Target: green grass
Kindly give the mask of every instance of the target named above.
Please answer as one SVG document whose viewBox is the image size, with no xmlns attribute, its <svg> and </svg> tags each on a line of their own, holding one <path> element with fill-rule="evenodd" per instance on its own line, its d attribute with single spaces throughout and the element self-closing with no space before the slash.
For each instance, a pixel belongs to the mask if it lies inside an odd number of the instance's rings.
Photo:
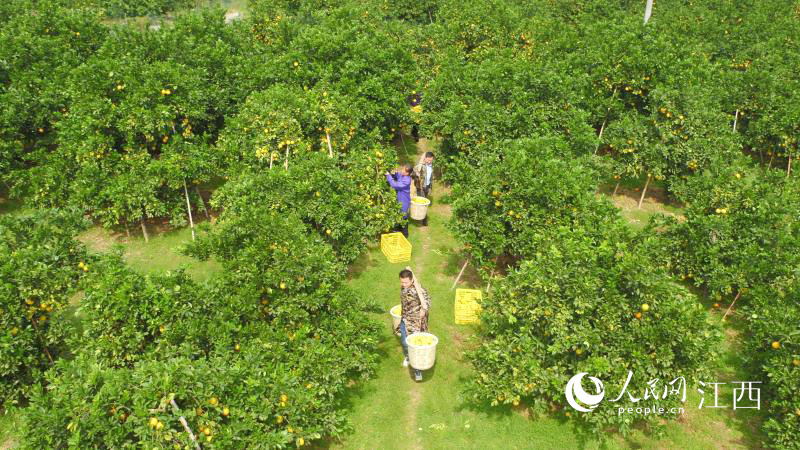
<svg viewBox="0 0 800 450">
<path fill-rule="evenodd" d="M 187 228 L 156 232 L 151 227 L 149 243 L 144 241 L 143 237 L 134 235 L 130 237 L 113 233 L 100 227 L 93 227 L 78 237 L 91 249 L 96 252 L 103 252 L 108 251 L 115 245 L 121 245 L 124 251 L 124 258 L 133 267 L 144 273 L 161 273 L 183 267 L 195 280 L 202 281 L 209 279 L 222 268 L 218 263 L 212 260 L 206 261 L 199 261 L 191 257 L 179 254 L 179 249 L 186 243 L 191 242 L 191 230 Z"/>
<path fill-rule="evenodd" d="M 8 448 L 13 448 L 17 439 L 16 431 L 19 426 L 19 416 L 13 412 L 0 412 L 0 450 L 4 450 Z"/>
</svg>

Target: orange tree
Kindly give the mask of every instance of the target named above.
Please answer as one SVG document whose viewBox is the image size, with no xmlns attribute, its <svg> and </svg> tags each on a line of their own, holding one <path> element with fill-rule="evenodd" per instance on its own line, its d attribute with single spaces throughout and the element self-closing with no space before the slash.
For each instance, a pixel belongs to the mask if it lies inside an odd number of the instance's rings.
<svg viewBox="0 0 800 450">
<path fill-rule="evenodd" d="M 212 256 L 224 264 L 223 276 L 207 284 L 196 284 L 182 272 L 144 277 L 125 266 L 119 255 L 110 255 L 97 264 L 103 268 L 92 280 L 93 287 L 82 304 L 87 326 L 75 338 L 77 358 L 59 363 L 48 373 L 49 389 L 37 390 L 24 414 L 23 442 L 32 447 L 141 445 L 156 448 L 194 445 L 178 419 L 183 416 L 201 443 L 225 448 L 299 446 L 326 437 L 339 437 L 348 429 L 340 396 L 353 379 L 367 376 L 374 368 L 377 327 L 366 315 L 367 303 L 344 284 L 345 267 L 336 261 L 333 249 L 318 236 L 308 233 L 304 224 L 293 214 L 279 214 L 264 206 L 252 208 L 242 217 L 220 220 L 212 233 L 196 241 L 188 251 L 203 258 Z M 173 410 L 170 400 L 180 409 Z"/>
<path fill-rule="evenodd" d="M 745 355 L 749 366 L 756 376 L 755 381 L 762 381 L 762 407 L 766 403 L 767 418 L 762 428 L 768 436 L 768 445 L 775 448 L 796 448 L 800 439 L 800 288 L 796 275 L 779 279 L 768 285 L 761 285 L 746 294 L 747 303 L 744 308 L 742 316 L 747 328 L 746 351 Z"/>
<path fill-rule="evenodd" d="M 70 322 L 66 314 L 71 295 L 77 291 L 87 272 L 94 271 L 93 262 L 87 255 L 85 248 L 75 238 L 75 233 L 85 225 L 78 214 L 43 210 L 26 216 L 0 216 L 0 331 L 0 406 L 17 404 L 28 396 L 33 386 L 42 382 L 44 371 L 66 352 L 64 341 L 70 329 Z"/>
<path fill-rule="evenodd" d="M 361 127 L 366 130 L 380 129 L 384 133 L 411 121 L 406 98 L 413 89 L 419 73 L 412 56 L 415 42 L 408 33 L 409 25 L 401 22 L 386 21 L 368 4 L 353 2 L 331 5 L 327 2 L 311 2 L 300 4 L 288 1 L 282 2 L 255 0 L 251 2 L 252 35 L 264 52 L 271 55 L 269 65 L 261 65 L 258 70 L 268 72 L 259 76 L 266 83 L 282 82 L 304 87 L 331 91 L 331 85 L 344 96 L 337 107 L 357 112 Z"/>
<path fill-rule="evenodd" d="M 595 173 L 578 159 L 569 162 L 559 156 L 569 151 L 566 143 L 559 137 L 539 137 L 499 143 L 503 151 L 487 152 L 485 157 L 464 172 L 464 180 L 453 185 L 453 219 L 450 225 L 458 237 L 465 243 L 472 261 L 486 275 L 493 268 L 498 257 L 510 257 L 512 262 L 522 260 L 535 254 L 542 241 L 544 230 L 560 227 L 583 226 L 587 229 L 601 230 L 605 223 L 617 217 L 616 209 L 608 202 L 595 197 Z"/>
<path fill-rule="evenodd" d="M 796 213 L 800 205 L 800 198 L 796 185 L 785 180 L 785 175 L 736 167 L 729 167 L 709 174 L 692 178 L 690 203 L 686 212 L 686 220 L 678 221 L 673 218 L 664 218 L 656 222 L 655 226 L 665 225 L 663 252 L 671 270 L 698 286 L 704 286 L 716 301 L 726 296 L 743 293 L 749 288 L 769 284 L 778 279 L 790 275 L 800 262 L 800 228 Z"/>
<path fill-rule="evenodd" d="M 13 195 L 22 196 L 28 193 L 25 174 L 26 169 L 42 163 L 52 149 L 56 139 L 54 125 L 68 113 L 68 92 L 64 88 L 64 80 L 68 78 L 70 71 L 84 61 L 100 46 L 107 36 L 107 31 L 100 21 L 100 17 L 88 10 L 68 8 L 60 1 L 41 1 L 13 0 L 0 5 L 0 30 L 0 74 L 0 181 L 11 185 Z M 35 13 L 38 8 L 47 13 Z"/>
<path fill-rule="evenodd" d="M 612 427 L 626 434 L 640 421 L 657 428 L 665 417 L 675 419 L 676 414 L 642 416 L 618 414 L 618 408 L 642 407 L 645 390 L 655 380 L 647 405 L 668 409 L 683 406 L 680 393 L 663 396 L 665 387 L 676 378 L 684 377 L 684 390 L 711 375 L 709 361 L 713 361 L 721 335 L 718 324 L 712 324 L 695 298 L 685 289 L 674 284 L 666 272 L 651 262 L 645 250 L 635 244 L 626 226 L 618 219 L 607 222 L 599 236 L 597 230 L 588 231 L 580 226 L 551 226 L 541 232 L 544 236 L 539 248 L 493 288 L 492 296 L 483 302 L 482 343 L 469 355 L 477 373 L 469 385 L 468 394 L 481 403 L 518 405 L 523 402 L 537 412 L 544 413 L 563 408 L 562 414 L 595 433 Z M 605 399 L 590 413 L 576 412 L 565 403 L 564 391 L 569 379 L 580 372 L 599 378 L 605 386 Z M 630 371 L 632 375 L 626 394 L 619 397 Z"/>
<path fill-rule="evenodd" d="M 565 77 L 554 67 L 539 67 L 533 62 L 519 59 L 513 49 L 491 49 L 485 51 L 484 58 L 475 62 L 463 61 L 460 55 L 448 53 L 440 58 L 441 70 L 431 82 L 423 98 L 423 128 L 442 137 L 442 152 L 451 165 L 477 164 L 483 154 L 500 147 L 499 143 L 506 139 L 512 139 L 534 135 L 559 135 L 570 145 L 562 149 L 567 157 L 591 152 L 594 147 L 595 137 L 588 123 L 588 113 L 575 105 L 571 87 L 575 81 Z M 447 176 L 453 181 L 462 174 L 459 169 L 450 171 Z M 465 157 L 457 160 L 458 154 Z"/>
<path fill-rule="evenodd" d="M 218 149 L 222 152 L 220 165 L 228 165 L 230 172 L 235 173 L 248 168 L 266 168 L 279 165 L 292 165 L 292 160 L 299 161 L 307 157 L 310 152 L 319 152 L 332 156 L 350 153 L 349 144 L 360 126 L 359 113 L 348 102 L 346 97 L 335 90 L 322 87 L 307 89 L 283 84 L 279 84 L 263 91 L 255 92 L 248 97 L 238 114 L 231 119 L 223 131 L 217 144 Z"/>
<path fill-rule="evenodd" d="M 245 174 L 231 180 L 217 191 L 211 201 L 212 206 L 223 209 L 220 220 L 234 219 L 246 215 L 253 205 L 261 205 L 281 214 L 295 214 L 300 217 L 309 229 L 333 246 L 338 258 L 345 262 L 351 262 L 366 249 L 367 242 L 401 220 L 401 213 L 394 192 L 388 189 L 383 175 L 385 168 L 381 163 L 377 172 L 374 162 L 358 157 L 351 157 L 338 161 L 322 154 L 312 154 L 291 164 L 288 172 L 281 168 Z M 382 149 L 392 156 L 393 149 Z"/>
</svg>

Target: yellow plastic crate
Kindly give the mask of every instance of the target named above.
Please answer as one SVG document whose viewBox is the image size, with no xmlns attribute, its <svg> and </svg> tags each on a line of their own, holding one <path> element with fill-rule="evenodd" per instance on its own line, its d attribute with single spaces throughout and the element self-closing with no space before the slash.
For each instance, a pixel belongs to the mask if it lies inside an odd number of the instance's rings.
<svg viewBox="0 0 800 450">
<path fill-rule="evenodd" d="M 482 291 L 473 289 L 456 289 L 455 304 L 454 310 L 455 312 L 455 324 L 471 324 L 479 322 L 479 315 L 481 311 L 480 301 L 482 300 Z"/>
<path fill-rule="evenodd" d="M 401 232 L 382 234 L 380 248 L 390 263 L 395 263 L 409 261 L 411 257 L 412 247 L 410 243 Z"/>
</svg>

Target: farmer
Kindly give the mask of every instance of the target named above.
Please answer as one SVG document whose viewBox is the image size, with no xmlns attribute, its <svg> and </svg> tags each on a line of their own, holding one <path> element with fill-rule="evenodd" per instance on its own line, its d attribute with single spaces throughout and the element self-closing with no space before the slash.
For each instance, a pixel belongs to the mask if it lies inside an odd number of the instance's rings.
<svg viewBox="0 0 800 450">
<path fill-rule="evenodd" d="M 405 237 L 408 238 L 408 222 L 407 220 L 410 203 L 410 191 L 412 166 L 407 163 L 401 166 L 390 173 L 387 171 L 385 175 L 389 184 L 397 193 L 397 199 L 401 204 L 404 215 L 402 223 L 397 225 L 396 229 L 402 232 Z"/>
<path fill-rule="evenodd" d="M 401 307 L 402 309 L 401 320 L 395 332 L 399 332 L 401 336 L 401 340 L 404 356 L 403 367 L 409 367 L 408 350 L 406 339 L 409 334 L 417 332 L 427 332 L 428 328 L 428 313 L 431 303 L 430 297 L 426 289 L 422 288 L 418 281 L 408 266 L 399 273 L 401 285 Z M 416 381 L 422 381 L 421 370 L 413 369 Z M 416 289 L 418 285 L 421 292 Z"/>
<path fill-rule="evenodd" d="M 431 191 L 433 176 L 433 166 L 432 166 L 434 155 L 432 152 L 425 152 L 413 171 L 416 191 L 417 195 L 425 198 L 431 201 Z M 427 214 L 422 222 L 422 225 L 427 226 Z"/>
</svg>

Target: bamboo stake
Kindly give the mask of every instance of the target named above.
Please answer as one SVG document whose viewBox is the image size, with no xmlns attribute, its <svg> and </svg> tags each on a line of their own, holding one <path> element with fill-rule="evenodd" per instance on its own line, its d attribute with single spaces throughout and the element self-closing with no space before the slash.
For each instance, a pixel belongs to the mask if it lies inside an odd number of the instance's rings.
<svg viewBox="0 0 800 450">
<path fill-rule="evenodd" d="M 287 144 L 286 148 L 285 163 L 284 165 L 286 170 L 288 171 L 289 153 L 289 148 Z"/>
<path fill-rule="evenodd" d="M 768 169 L 771 169 L 771 164 L 772 164 L 775 153 L 773 152 L 771 156 L 770 154 L 770 159 L 768 165 Z"/>
<path fill-rule="evenodd" d="M 187 422 L 185 418 L 181 415 L 179 415 L 179 420 L 194 444 L 196 449 L 200 450 L 200 447 L 196 440 L 195 436 L 192 431 L 189 427 Z M 180 414 L 179 409 L 173 398 L 170 402 L 173 408 L 173 410 L 176 414 Z"/>
<path fill-rule="evenodd" d="M 787 174 L 787 178 L 789 177 L 791 172 L 792 157 L 790 154 L 788 157 Z"/>
<path fill-rule="evenodd" d="M 604 120 L 603 124 L 601 125 L 601 129 L 598 136 L 598 142 L 594 151 L 595 156 L 597 152 L 601 143 L 602 137 L 607 120 L 607 114 Z"/>
<path fill-rule="evenodd" d="M 736 131 L 736 127 L 739 113 L 739 111 L 737 108 L 735 115 L 735 119 L 733 125 L 733 129 L 734 133 Z"/>
<path fill-rule="evenodd" d="M 651 177 L 649 174 L 645 185 L 642 191 L 642 193 L 638 203 L 638 209 L 641 209 L 642 202 L 645 197 L 646 193 Z"/>
<path fill-rule="evenodd" d="M 612 196 L 615 196 L 617 193 L 618 189 L 620 185 L 620 182 L 618 182 L 615 187 L 614 192 L 613 190 Z"/>
<path fill-rule="evenodd" d="M 149 242 L 149 238 L 145 222 L 145 216 L 143 213 L 141 220 L 141 226 L 144 238 L 146 243 Z"/>
<path fill-rule="evenodd" d="M 469 260 L 467 259 L 463 265 L 461 269 L 450 290 L 453 290 L 456 286 L 464 272 L 468 264 Z"/>
<path fill-rule="evenodd" d="M 647 0 L 646 7 L 644 15 L 644 25 L 646 25 L 651 17 L 653 5 L 653 0 Z"/>
<path fill-rule="evenodd" d="M 726 317 L 727 317 L 735 303 L 739 297 L 741 293 L 741 289 L 737 294 L 730 306 L 729 306 L 722 319 L 720 320 L 723 321 L 724 321 Z"/>
<path fill-rule="evenodd" d="M 602 136 L 607 122 L 609 111 L 610 113 L 610 106 L 607 110 L 606 115 L 605 115 L 603 124 L 601 125 L 601 129 L 598 136 L 598 142 L 594 151 L 595 155 L 598 150 L 602 140 Z M 615 88 L 612 94 L 612 98 L 614 97 L 617 91 L 617 88 Z"/>
<path fill-rule="evenodd" d="M 491 281 L 492 280 L 495 269 L 493 268 L 490 274 L 489 279 L 487 283 L 487 287 L 486 289 L 487 295 L 490 293 Z"/>
<path fill-rule="evenodd" d="M 333 153 L 332 148 L 331 141 L 330 137 L 329 132 L 326 131 L 327 147 L 328 145 L 329 153 L 329 157 L 333 158 Z"/>
<path fill-rule="evenodd" d="M 204 201 L 202 196 L 197 185 L 195 185 L 195 191 L 200 201 L 201 205 L 202 205 L 206 216 L 209 221 L 210 219 L 210 215 L 207 207 L 205 201 Z"/>
<path fill-rule="evenodd" d="M 195 240 L 195 232 L 193 218 L 192 214 L 190 201 L 189 199 L 187 186 L 185 177 L 183 181 L 184 186 L 184 190 L 188 213 L 193 241 Z"/>
<path fill-rule="evenodd" d="M 273 166 L 274 154 L 272 151 L 270 154 L 270 162 L 269 169 L 271 170 Z"/>
</svg>

